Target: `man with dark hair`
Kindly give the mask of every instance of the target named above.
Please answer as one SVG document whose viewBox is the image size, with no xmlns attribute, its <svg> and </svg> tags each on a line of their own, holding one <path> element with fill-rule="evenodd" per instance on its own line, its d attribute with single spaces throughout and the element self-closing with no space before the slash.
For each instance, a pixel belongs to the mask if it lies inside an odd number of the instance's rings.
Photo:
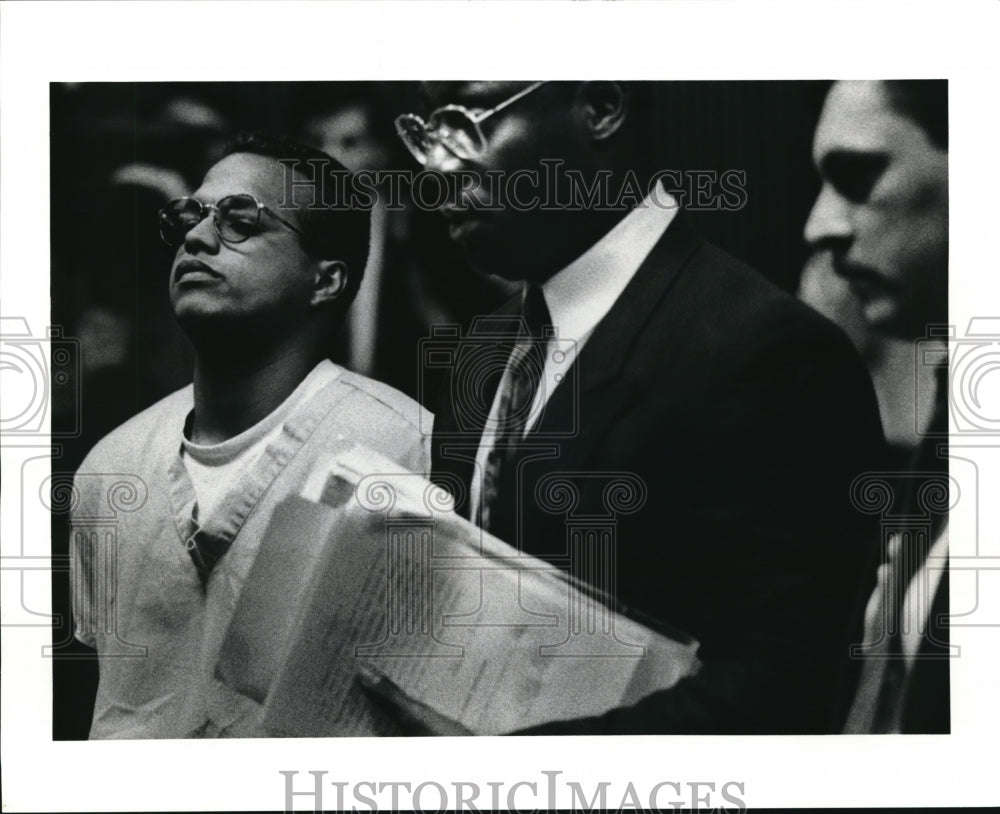
<svg viewBox="0 0 1000 814">
<path fill-rule="evenodd" d="M 814 250 L 831 252 L 834 271 L 847 280 L 861 303 L 864 316 L 875 331 L 912 342 L 932 335 L 930 328 L 947 323 L 948 207 L 947 84 L 944 80 L 848 81 L 834 83 L 827 96 L 814 140 L 814 159 L 824 183 L 805 228 L 805 238 Z M 908 473 L 898 473 L 902 486 L 890 522 L 927 523 L 926 528 L 886 535 L 876 587 L 865 612 L 866 630 L 856 654 L 863 663 L 861 681 L 846 724 L 849 732 L 948 733 L 950 726 L 948 627 L 947 516 L 941 495 L 948 495 L 947 454 L 940 446 L 948 432 L 947 363 L 935 367 L 937 383 L 934 413 Z"/>
<path fill-rule="evenodd" d="M 864 307 L 866 319 L 879 331 L 912 339 L 924 336 L 928 325 L 947 321 L 947 263 L 948 239 L 947 174 L 947 140 L 944 85 L 932 81 L 925 92 L 918 92 L 910 82 L 835 82 L 827 97 L 815 137 L 814 156 L 824 183 L 805 228 L 805 239 L 815 250 L 832 250 L 835 271 L 848 279 Z"/>
<path fill-rule="evenodd" d="M 259 736 L 260 705 L 231 691 L 212 676 L 219 647 L 276 504 L 300 490 L 317 462 L 344 441 L 364 444 L 411 470 L 426 471 L 428 447 L 420 432 L 422 418 L 418 404 L 392 388 L 341 369 L 326 358 L 331 339 L 359 285 L 367 254 L 367 213 L 323 205 L 319 173 L 346 172 L 327 155 L 287 142 L 258 135 L 237 139 L 192 195 L 169 202 L 160 212 L 160 235 L 176 251 L 168 288 L 174 314 L 195 348 L 194 383 L 162 400 L 99 441 L 76 473 L 72 549 L 75 637 L 98 651 L 100 675 L 91 738 Z M 82 530 L 110 511 L 118 512 L 115 546 Z M 115 502 L 123 485 L 133 498 L 125 507 Z"/>
<path fill-rule="evenodd" d="M 324 151 L 287 139 L 259 132 L 239 133 L 226 147 L 223 154 L 245 153 L 272 158 L 281 163 L 283 183 L 281 201 L 287 200 L 290 192 L 300 195 L 297 210 L 302 223 L 302 244 L 307 252 L 321 257 L 337 256 L 352 271 L 346 278 L 343 292 L 337 299 L 337 309 L 342 317 L 354 300 L 360 288 L 368 258 L 370 227 L 370 209 L 354 206 L 348 194 L 353 188 L 351 171 Z"/>
<path fill-rule="evenodd" d="M 885 80 L 880 84 L 893 108 L 900 114 L 911 119 L 921 127 L 930 142 L 938 149 L 948 151 L 948 80 Z"/>
<path fill-rule="evenodd" d="M 614 604 L 691 634 L 700 644 L 698 672 L 629 706 L 594 717 L 548 724 L 531 732 L 558 734 L 816 733 L 833 731 L 834 682 L 848 645 L 850 602 L 860 582 L 872 527 L 851 505 L 848 488 L 856 474 L 873 466 L 883 441 L 871 383 L 847 338 L 830 323 L 694 233 L 666 189 L 656 184 L 648 131 L 637 123 L 636 99 L 628 85 L 617 82 L 468 82 L 424 85 L 429 117 L 401 116 L 398 129 L 419 162 L 453 180 L 454 195 L 442 208 L 452 234 L 476 269 L 523 282 L 524 290 L 496 316 L 517 327 L 513 351 L 499 371 L 458 363 L 434 421 L 433 474 L 455 493 L 458 511 L 525 552 L 548 559 L 595 586 Z M 453 360 L 491 339 L 470 334 L 460 340 Z M 591 521 L 605 529 L 582 541 L 572 530 Z M 606 492 L 618 476 L 633 485 L 628 494 Z M 489 385 L 482 401 L 468 400 L 476 381 Z M 414 711 L 396 694 L 403 717 Z M 562 503 L 547 487 L 560 482 Z"/>
</svg>

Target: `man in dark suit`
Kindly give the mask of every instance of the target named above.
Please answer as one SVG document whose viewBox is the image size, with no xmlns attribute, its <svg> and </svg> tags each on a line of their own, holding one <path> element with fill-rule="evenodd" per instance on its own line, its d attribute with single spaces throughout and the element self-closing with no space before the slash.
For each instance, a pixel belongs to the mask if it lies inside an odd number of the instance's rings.
<svg viewBox="0 0 1000 814">
<path fill-rule="evenodd" d="M 435 416 L 433 478 L 454 492 L 458 510 L 525 552 L 554 561 L 602 590 L 615 604 L 691 634 L 699 643 L 700 670 L 672 687 L 599 717 L 552 723 L 531 731 L 549 733 L 819 733 L 839 727 L 831 715 L 834 679 L 852 636 L 847 623 L 874 531 L 850 503 L 849 487 L 856 474 L 875 465 L 884 440 L 870 381 L 848 340 L 837 328 L 692 231 L 663 185 L 655 185 L 640 89 L 615 82 L 551 83 L 469 82 L 424 85 L 428 119 L 401 117 L 398 127 L 417 159 L 455 184 L 442 210 L 472 267 L 525 283 L 525 290 L 488 325 L 491 336 L 513 322 L 521 326 L 508 361 L 497 366 L 473 361 L 489 340 L 472 332 L 458 340 L 455 373 Z M 589 552 L 569 544 L 573 523 L 604 518 L 613 530 Z"/>
<path fill-rule="evenodd" d="M 874 331 L 914 343 L 948 320 L 948 157 L 947 82 L 943 80 L 837 82 L 829 90 L 815 136 L 814 157 L 824 183 L 805 229 L 806 239 L 816 251 L 830 251 L 835 272 L 847 280 L 861 303 L 866 320 Z M 937 389 L 933 416 L 907 472 L 896 473 L 901 488 L 886 518 L 894 525 L 907 518 L 909 532 L 887 533 L 877 589 L 868 603 L 865 635 L 855 654 L 863 662 L 862 679 L 847 719 L 847 732 L 946 733 L 950 731 L 947 541 L 948 461 L 943 445 L 948 432 L 946 349 L 936 370 Z"/>
</svg>

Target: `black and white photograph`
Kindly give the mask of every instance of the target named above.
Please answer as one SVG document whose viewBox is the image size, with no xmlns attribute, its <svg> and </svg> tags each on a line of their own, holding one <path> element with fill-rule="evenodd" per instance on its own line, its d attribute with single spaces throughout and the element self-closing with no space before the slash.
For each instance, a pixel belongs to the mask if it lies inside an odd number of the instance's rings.
<svg viewBox="0 0 1000 814">
<path fill-rule="evenodd" d="M 985 805 L 998 715 L 990 685 L 999 660 L 1000 554 L 993 500 L 1000 438 L 999 307 L 988 249 L 996 61 L 986 35 L 997 13 L 975 5 L 935 33 L 934 4 L 877 3 L 864 31 L 827 3 L 810 18 L 788 4 L 747 4 L 817 26 L 790 43 L 760 23 L 756 50 L 729 19 L 718 32 L 725 61 L 697 61 L 707 22 L 737 4 L 514 3 L 523 25 L 504 19 L 499 3 L 149 3 L 117 14 L 103 4 L 76 4 L 106 21 L 107 66 L 73 40 L 71 4 L 3 4 L 4 27 L 50 32 L 38 54 L 3 36 L 2 269 L 5 780 L 19 776 L 9 810 L 725 810 L 879 805 Z M 648 23 L 701 34 L 658 37 Z M 57 771 L 75 796 L 40 780 Z"/>
</svg>

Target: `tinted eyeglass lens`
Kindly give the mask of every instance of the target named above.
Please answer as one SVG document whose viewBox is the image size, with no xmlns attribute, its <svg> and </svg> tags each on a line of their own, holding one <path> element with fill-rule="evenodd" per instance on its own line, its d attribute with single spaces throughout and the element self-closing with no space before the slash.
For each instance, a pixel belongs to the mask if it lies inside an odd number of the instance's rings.
<svg viewBox="0 0 1000 814">
<path fill-rule="evenodd" d="M 397 131 L 406 146 L 410 151 L 421 163 L 425 163 L 429 146 L 424 122 L 417 116 L 410 114 L 406 114 L 399 117 L 396 122 Z"/>
<path fill-rule="evenodd" d="M 475 125 L 463 111 L 454 109 L 450 110 L 438 110 L 432 115 L 428 124 L 428 130 L 457 156 L 464 159 L 474 158 L 482 152 L 485 146 L 482 142 L 478 130 Z"/>
<path fill-rule="evenodd" d="M 178 246 L 182 243 L 187 232 L 200 222 L 203 216 L 203 209 L 198 201 L 190 198 L 182 198 L 170 202 L 160 211 L 159 224 L 161 237 L 169 246 L 174 247 Z"/>
<path fill-rule="evenodd" d="M 247 239 L 258 230 L 259 222 L 259 208 L 255 199 L 246 195 L 235 195 L 224 198 L 217 203 L 216 225 L 223 240 L 227 242 L 240 242 Z"/>
</svg>

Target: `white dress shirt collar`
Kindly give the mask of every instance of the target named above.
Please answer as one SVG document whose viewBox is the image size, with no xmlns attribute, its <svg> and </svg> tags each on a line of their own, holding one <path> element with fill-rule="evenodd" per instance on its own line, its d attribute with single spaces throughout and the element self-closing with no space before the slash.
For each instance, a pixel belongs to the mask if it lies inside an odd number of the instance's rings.
<svg viewBox="0 0 1000 814">
<path fill-rule="evenodd" d="M 541 285 L 558 341 L 549 340 L 541 384 L 536 394 L 524 430 L 525 434 L 537 424 L 550 396 L 561 384 L 566 371 L 572 366 L 595 327 L 607 314 L 657 242 L 661 238 L 677 212 L 676 201 L 661 189 L 649 196 L 585 253 Z M 489 453 L 495 443 L 500 401 L 506 384 L 503 380 L 497 390 L 480 443 L 470 487 L 469 516 L 475 522 L 481 507 L 483 473 L 487 471 Z M 509 365 L 504 374 L 505 380 L 510 374 Z"/>
<path fill-rule="evenodd" d="M 651 194 L 587 251 L 544 283 L 541 287 L 559 338 L 583 342 L 608 312 L 678 212 L 677 202 L 661 189 L 656 195 Z"/>
</svg>

